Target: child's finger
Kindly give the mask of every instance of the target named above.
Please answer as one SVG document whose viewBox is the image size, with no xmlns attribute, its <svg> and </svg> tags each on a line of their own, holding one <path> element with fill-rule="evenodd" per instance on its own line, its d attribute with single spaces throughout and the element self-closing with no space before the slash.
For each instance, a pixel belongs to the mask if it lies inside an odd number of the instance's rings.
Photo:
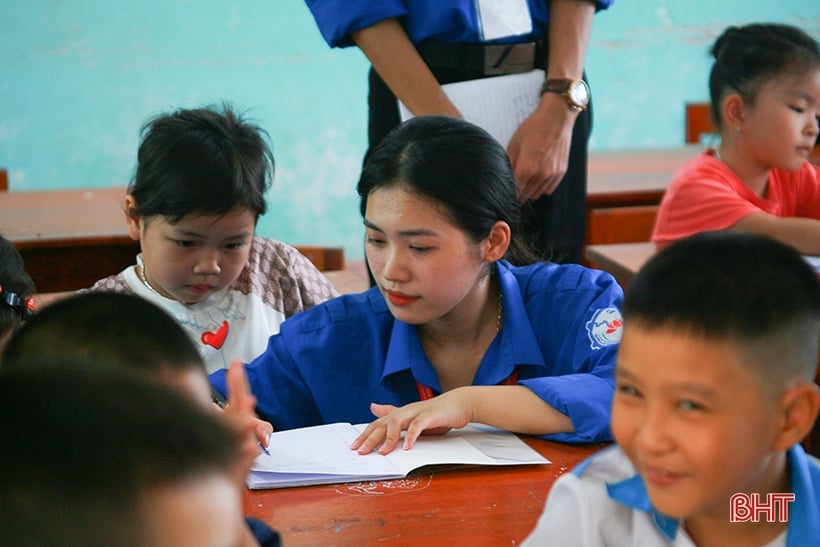
<svg viewBox="0 0 820 547">
<path fill-rule="evenodd" d="M 248 402 L 252 397 L 249 385 L 243 363 L 239 360 L 235 360 L 230 365 L 227 374 L 228 404 L 241 407 L 246 406 Z"/>
</svg>

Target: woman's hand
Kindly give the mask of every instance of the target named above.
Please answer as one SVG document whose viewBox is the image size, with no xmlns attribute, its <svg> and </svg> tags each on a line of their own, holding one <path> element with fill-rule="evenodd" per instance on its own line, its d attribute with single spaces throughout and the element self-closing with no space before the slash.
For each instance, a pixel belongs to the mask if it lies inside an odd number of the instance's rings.
<svg viewBox="0 0 820 547">
<path fill-rule="evenodd" d="M 542 97 L 540 105 L 533 114 L 523 121 L 514 134 L 508 146 L 508 153 L 524 200 L 535 200 L 544 195 L 550 195 L 556 190 L 567 170 L 573 126 L 578 113 L 570 111 L 564 98 L 554 93 L 547 93 Z"/>
<path fill-rule="evenodd" d="M 466 404 L 466 400 L 462 395 L 465 390 L 458 388 L 428 400 L 409 404 L 402 407 L 372 403 L 371 410 L 378 419 L 371 423 L 350 447 L 362 454 L 369 454 L 378 447 L 378 454 L 388 454 L 396 448 L 401 438 L 402 432 L 406 432 L 403 443 L 403 449 L 407 450 L 413 447 L 420 434 L 443 434 L 451 429 L 465 427 L 472 419 L 472 413 Z"/>
</svg>

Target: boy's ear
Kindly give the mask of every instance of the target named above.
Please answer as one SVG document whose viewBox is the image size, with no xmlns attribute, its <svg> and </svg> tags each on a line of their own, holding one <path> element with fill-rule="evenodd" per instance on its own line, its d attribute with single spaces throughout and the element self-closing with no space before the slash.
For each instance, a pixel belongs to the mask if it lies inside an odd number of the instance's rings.
<svg viewBox="0 0 820 547">
<path fill-rule="evenodd" d="M 124 209 L 128 230 L 129 236 L 132 240 L 139 241 L 141 234 L 142 217 L 135 214 L 138 205 L 136 200 L 133 195 L 129 194 L 125 197 L 124 205 Z"/>
<path fill-rule="evenodd" d="M 504 257 L 511 243 L 511 230 L 508 224 L 503 221 L 496 221 L 491 230 L 487 238 L 484 242 L 484 259 L 488 262 L 494 262 Z"/>
<path fill-rule="evenodd" d="M 802 381 L 787 390 L 782 397 L 781 402 L 782 419 L 780 431 L 775 443 L 775 449 L 786 450 L 796 443 L 801 442 L 811 431 L 820 410 L 820 386 L 813 382 Z"/>
</svg>

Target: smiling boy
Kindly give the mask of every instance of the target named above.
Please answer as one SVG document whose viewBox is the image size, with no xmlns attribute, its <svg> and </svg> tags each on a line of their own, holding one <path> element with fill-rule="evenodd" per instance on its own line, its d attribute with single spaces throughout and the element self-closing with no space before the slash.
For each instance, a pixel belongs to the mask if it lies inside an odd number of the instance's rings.
<svg viewBox="0 0 820 547">
<path fill-rule="evenodd" d="M 633 280 L 623 305 L 624 331 L 619 351 L 611 424 L 617 446 L 597 454 L 555 483 L 537 527 L 525 543 L 557 545 L 800 546 L 815 544 L 820 534 L 820 464 L 798 445 L 810 430 L 820 409 L 820 389 L 813 381 L 817 367 L 820 332 L 820 287 L 815 273 L 792 248 L 761 236 L 736 232 L 706 232 L 670 245 L 652 258 Z M 777 506 L 773 499 L 793 497 L 784 520 L 777 510 L 771 516 L 749 504 L 732 507 L 731 498 L 737 493 L 741 501 L 758 498 Z"/>
</svg>

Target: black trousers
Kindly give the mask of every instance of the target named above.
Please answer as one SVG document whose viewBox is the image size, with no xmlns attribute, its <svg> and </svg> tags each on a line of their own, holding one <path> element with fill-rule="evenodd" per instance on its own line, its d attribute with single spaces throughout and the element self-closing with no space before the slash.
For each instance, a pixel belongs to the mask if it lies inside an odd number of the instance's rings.
<svg viewBox="0 0 820 547">
<path fill-rule="evenodd" d="M 573 131 L 567 172 L 554 194 L 525 203 L 522 208 L 522 223 L 523 235 L 542 259 L 562 263 L 579 263 L 582 258 L 582 249 L 585 236 L 586 216 L 588 142 L 592 127 L 592 106 L 591 101 L 589 107 L 578 115 Z M 369 122 L 368 126 L 369 148 L 373 148 L 396 126 L 400 124 L 400 116 L 396 98 L 375 70 L 371 68 L 369 75 Z M 441 85 L 485 77 L 481 72 L 458 69 L 431 69 Z"/>
</svg>

